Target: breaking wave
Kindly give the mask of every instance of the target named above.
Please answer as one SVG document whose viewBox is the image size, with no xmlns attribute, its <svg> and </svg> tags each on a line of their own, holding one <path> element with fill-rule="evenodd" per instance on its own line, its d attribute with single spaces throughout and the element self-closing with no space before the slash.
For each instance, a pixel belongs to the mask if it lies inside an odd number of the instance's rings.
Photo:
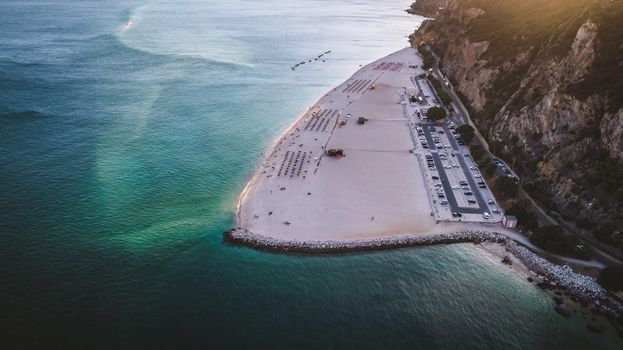
<svg viewBox="0 0 623 350">
<path fill-rule="evenodd" d="M 186 13 L 176 14 L 175 8 L 163 11 L 162 9 L 149 8 L 148 6 L 158 6 L 155 4 L 141 6 L 125 11 L 123 20 L 113 35 L 126 47 L 151 54 L 205 60 L 211 62 L 247 68 L 255 66 L 249 62 L 249 57 L 243 43 L 237 42 L 230 32 L 217 30 L 208 26 L 199 28 L 185 26 L 188 22 L 197 24 L 197 21 L 172 20 L 175 17 L 184 18 L 190 14 Z M 162 31 L 162 27 L 170 26 L 169 30 Z M 170 23 L 178 23 L 177 25 L 171 26 Z M 158 15 L 148 16 L 148 13 Z M 192 18 L 199 14 L 192 14 Z"/>
</svg>

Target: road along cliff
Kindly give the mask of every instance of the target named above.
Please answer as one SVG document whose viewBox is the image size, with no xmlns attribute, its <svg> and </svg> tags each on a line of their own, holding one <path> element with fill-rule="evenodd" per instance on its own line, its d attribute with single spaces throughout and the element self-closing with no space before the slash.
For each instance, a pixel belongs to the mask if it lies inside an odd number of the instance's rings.
<svg viewBox="0 0 623 350">
<path fill-rule="evenodd" d="M 473 121 L 485 137 L 494 153 L 507 161 L 522 178 L 524 189 L 554 216 L 581 231 L 589 232 L 621 253 L 623 243 L 623 42 L 623 0 L 536 0 L 514 1 L 484 0 L 419 0 L 407 11 L 433 17 L 410 37 L 414 47 L 426 42 L 441 59 L 441 67 L 470 111 Z"/>
</svg>

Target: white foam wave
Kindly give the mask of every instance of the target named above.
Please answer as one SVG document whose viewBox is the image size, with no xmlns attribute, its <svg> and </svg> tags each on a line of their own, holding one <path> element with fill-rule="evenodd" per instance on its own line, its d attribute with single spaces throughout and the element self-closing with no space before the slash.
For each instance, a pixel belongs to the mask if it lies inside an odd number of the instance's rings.
<svg viewBox="0 0 623 350">
<path fill-rule="evenodd" d="M 183 7 L 160 7 L 156 4 L 141 5 L 133 10 L 127 21 L 121 24 L 114 34 L 121 44 L 132 49 L 156 55 L 171 56 L 206 60 L 212 62 L 249 68 L 255 67 L 250 61 L 248 52 L 253 51 L 240 42 L 236 42 L 235 33 L 225 30 L 218 30 L 205 23 L 201 15 L 191 12 Z M 184 20 L 172 26 L 170 25 L 177 22 L 171 19 L 176 15 Z"/>
<path fill-rule="evenodd" d="M 121 24 L 116 32 L 116 34 L 121 34 L 125 33 L 129 31 L 136 26 L 139 20 L 140 10 L 141 7 L 136 7 L 138 8 L 133 9 L 128 19 L 128 20 Z"/>
</svg>

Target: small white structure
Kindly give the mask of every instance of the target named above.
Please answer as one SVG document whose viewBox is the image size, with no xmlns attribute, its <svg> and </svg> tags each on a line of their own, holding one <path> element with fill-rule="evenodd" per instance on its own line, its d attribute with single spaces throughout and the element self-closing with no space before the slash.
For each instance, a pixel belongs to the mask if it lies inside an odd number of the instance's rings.
<svg viewBox="0 0 623 350">
<path fill-rule="evenodd" d="M 504 227 L 507 228 L 516 228 L 518 223 L 518 219 L 514 216 L 510 215 L 505 215 L 503 218 L 502 222 Z"/>
</svg>

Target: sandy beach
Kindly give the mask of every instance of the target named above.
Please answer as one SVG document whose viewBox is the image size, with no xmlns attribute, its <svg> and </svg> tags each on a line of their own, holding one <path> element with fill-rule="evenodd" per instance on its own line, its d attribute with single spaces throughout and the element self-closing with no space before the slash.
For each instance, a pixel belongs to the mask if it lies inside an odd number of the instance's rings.
<svg viewBox="0 0 623 350">
<path fill-rule="evenodd" d="M 406 48 L 361 68 L 349 79 L 325 95 L 303 115 L 278 139 L 245 189 L 238 204 L 238 225 L 256 233 L 284 239 L 350 239 L 385 236 L 417 232 L 451 232 L 461 225 L 449 223 L 436 224 L 418 159 L 410 152 L 414 147 L 402 101 L 406 89 L 411 86 L 410 76 L 422 73 L 420 58 L 412 48 Z M 342 149 L 345 156 L 337 158 L 324 155 L 327 149 Z M 363 125 L 357 123 L 360 116 L 366 119 Z"/>
<path fill-rule="evenodd" d="M 525 247 L 516 243 L 515 239 L 529 247 L 536 248 L 513 231 L 507 230 L 492 222 L 452 222 L 439 220 L 431 196 L 428 192 L 427 174 L 418 158 L 405 101 L 407 89 L 412 87 L 411 77 L 422 73 L 420 59 L 413 48 L 406 48 L 363 67 L 345 82 L 325 95 L 279 137 L 240 196 L 237 209 L 237 227 L 224 233 L 226 241 L 274 251 L 304 253 L 338 253 L 390 249 L 414 246 L 473 242 L 481 244 L 486 253 L 501 260 L 526 279 L 538 281 L 543 287 L 559 286 L 581 300 L 597 303 L 606 313 L 620 314 L 622 305 L 607 297 L 604 290 L 592 278 L 575 273 L 568 267 L 550 263 Z"/>
</svg>

